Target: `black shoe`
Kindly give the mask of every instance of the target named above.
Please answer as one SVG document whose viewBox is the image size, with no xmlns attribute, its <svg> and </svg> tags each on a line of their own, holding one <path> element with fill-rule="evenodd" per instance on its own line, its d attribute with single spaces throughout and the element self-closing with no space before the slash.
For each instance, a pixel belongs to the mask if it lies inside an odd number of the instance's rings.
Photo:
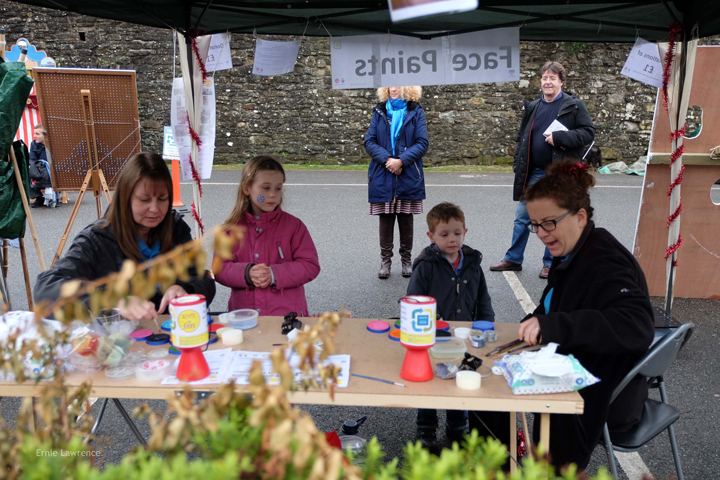
<svg viewBox="0 0 720 480">
<path fill-rule="evenodd" d="M 37 199 L 36 200 L 36 201 L 30 204 L 31 208 L 39 208 L 44 206 L 44 199 L 45 198 L 41 197 Z"/>
<path fill-rule="evenodd" d="M 421 442 L 423 448 L 427 449 L 431 454 L 438 456 L 440 455 L 442 449 L 437 439 L 436 434 L 434 430 L 418 430 L 416 439 Z"/>
<path fill-rule="evenodd" d="M 446 430 L 446 437 L 448 445 L 452 446 L 453 442 L 457 442 L 458 446 L 462 448 L 467 433 L 465 429 L 457 431 L 450 431 Z"/>
</svg>

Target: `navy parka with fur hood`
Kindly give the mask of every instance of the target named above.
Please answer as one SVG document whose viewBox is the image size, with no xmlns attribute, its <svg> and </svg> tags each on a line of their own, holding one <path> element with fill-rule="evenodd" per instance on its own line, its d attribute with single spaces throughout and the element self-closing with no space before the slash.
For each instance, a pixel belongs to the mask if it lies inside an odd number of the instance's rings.
<svg viewBox="0 0 720 480">
<path fill-rule="evenodd" d="M 407 110 L 399 136 L 396 142 L 396 150 L 393 154 L 390 134 L 390 125 L 386 109 L 385 89 L 381 88 L 378 93 L 381 100 L 374 108 L 371 123 L 364 142 L 365 149 L 371 158 L 368 173 L 369 203 L 382 203 L 397 200 L 422 200 L 426 199 L 422 158 L 429 146 L 425 113 L 418 102 L 421 91 L 420 87 L 402 87 L 402 97 L 407 103 Z M 400 175 L 395 175 L 384 166 L 389 157 L 402 159 L 403 167 Z"/>
<path fill-rule="evenodd" d="M 436 245 L 432 244 L 424 249 L 413 263 L 413 272 L 407 290 L 407 295 L 425 295 L 435 298 L 437 302 L 437 312 L 443 320 L 464 321 L 484 320 L 493 321 L 495 316 L 487 286 L 485 277 L 481 267 L 482 253 L 466 245 L 462 247 L 464 258 L 460 275 L 456 275 L 451 265 Z"/>
</svg>

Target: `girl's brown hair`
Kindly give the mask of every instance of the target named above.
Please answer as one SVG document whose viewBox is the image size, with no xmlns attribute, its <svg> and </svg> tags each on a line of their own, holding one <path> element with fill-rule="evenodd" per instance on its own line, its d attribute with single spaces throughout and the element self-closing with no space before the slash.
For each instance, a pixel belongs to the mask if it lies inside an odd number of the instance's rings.
<svg viewBox="0 0 720 480">
<path fill-rule="evenodd" d="M 259 172 L 266 171 L 277 171 L 283 174 L 283 183 L 285 180 L 285 173 L 281 164 L 269 155 L 260 155 L 252 158 L 245 164 L 242 170 L 242 178 L 238 190 L 236 203 L 230 215 L 222 226 L 222 230 L 227 230 L 238 224 L 248 210 L 251 202 L 249 196 L 244 193 L 244 189 L 249 189 L 253 184 Z M 283 203 L 281 201 L 279 206 Z"/>
<path fill-rule="evenodd" d="M 142 152 L 133 156 L 122 169 L 115 188 L 115 193 L 107 211 L 105 223 L 100 228 L 110 227 L 114 234 L 122 251 L 128 258 L 141 262 L 143 258 L 139 250 L 138 242 L 139 236 L 136 223 L 133 218 L 131 200 L 133 191 L 137 183 L 144 178 L 148 178 L 158 185 L 166 186 L 168 196 L 168 209 L 161 223 L 150 230 L 148 245 L 152 247 L 156 242 L 160 243 L 161 254 L 173 249 L 173 211 L 171 207 L 173 199 L 172 179 L 167 166 L 161 156 L 154 153 Z"/>
<path fill-rule="evenodd" d="M 588 221 L 592 219 L 593 209 L 590 204 L 589 188 L 595 185 L 595 178 L 588 171 L 589 165 L 575 161 L 566 160 L 550 165 L 546 171 L 546 175 L 526 190 L 524 196 L 525 202 L 547 198 L 551 199 L 559 206 L 574 212 L 585 209 Z"/>
</svg>

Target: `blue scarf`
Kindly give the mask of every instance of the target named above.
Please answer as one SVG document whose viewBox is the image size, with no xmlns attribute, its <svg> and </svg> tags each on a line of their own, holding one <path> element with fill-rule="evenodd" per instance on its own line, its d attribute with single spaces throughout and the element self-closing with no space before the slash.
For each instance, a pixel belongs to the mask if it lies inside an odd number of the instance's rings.
<svg viewBox="0 0 720 480">
<path fill-rule="evenodd" d="M 140 252 L 144 259 L 146 261 L 150 260 L 157 256 L 160 252 L 160 246 L 159 241 L 155 243 L 152 248 L 148 247 L 148 246 L 142 239 L 138 239 L 138 244 Z"/>
<path fill-rule="evenodd" d="M 391 132 L 391 137 L 392 155 L 395 155 L 395 149 L 396 141 L 400 133 L 407 109 L 407 102 L 399 98 L 394 100 L 390 99 L 386 102 L 386 109 L 388 118 L 391 122 L 390 128 Z"/>
</svg>

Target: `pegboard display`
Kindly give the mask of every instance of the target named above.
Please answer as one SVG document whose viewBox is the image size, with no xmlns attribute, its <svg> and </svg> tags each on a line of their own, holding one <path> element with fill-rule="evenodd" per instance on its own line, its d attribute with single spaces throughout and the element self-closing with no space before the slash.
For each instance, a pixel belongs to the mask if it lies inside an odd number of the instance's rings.
<svg viewBox="0 0 720 480">
<path fill-rule="evenodd" d="M 91 95 L 98 165 L 103 171 L 110 189 L 114 189 L 117 178 L 124 165 L 133 154 L 140 152 L 141 147 L 135 71 L 125 70 L 34 68 L 34 75 L 41 119 L 46 130 L 46 144 L 51 154 L 51 171 L 54 190 L 80 190 L 87 171 L 91 168 L 86 133 L 86 123 L 83 111 L 83 99 L 80 90 L 90 90 Z M 88 127 L 91 143 L 93 133 Z"/>
</svg>

